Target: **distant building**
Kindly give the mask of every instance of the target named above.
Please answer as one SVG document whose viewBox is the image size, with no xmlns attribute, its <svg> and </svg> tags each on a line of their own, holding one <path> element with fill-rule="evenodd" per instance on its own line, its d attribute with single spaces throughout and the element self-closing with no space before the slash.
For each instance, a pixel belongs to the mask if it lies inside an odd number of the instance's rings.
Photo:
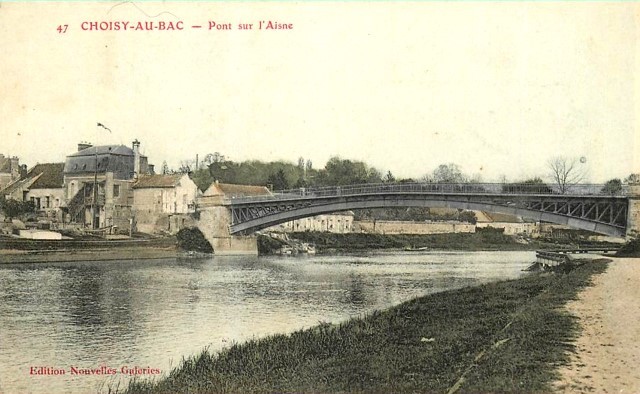
<svg viewBox="0 0 640 394">
<path fill-rule="evenodd" d="M 502 229 L 505 235 L 525 235 L 534 238 L 539 237 L 541 232 L 541 226 L 539 222 L 524 219 L 520 217 L 511 215 L 489 212 L 476 212 L 477 221 L 476 226 L 478 228 L 489 228 Z"/>
<path fill-rule="evenodd" d="M 7 198 L 22 201 L 29 201 L 33 202 L 36 212 L 44 214 L 50 219 L 54 221 L 62 221 L 62 214 L 61 210 L 65 205 L 63 177 L 63 173 L 64 163 L 45 163 L 43 164 L 38 164 L 31 169 L 20 180 L 13 183 L 4 189 L 1 193 Z"/>
<path fill-rule="evenodd" d="M 21 179 L 22 176 L 26 175 L 26 166 L 20 166 L 19 162 L 19 158 L 15 157 L 6 157 L 2 154 L 0 154 L 0 190 L 2 190 L 11 184 Z"/>
<path fill-rule="evenodd" d="M 456 221 L 427 221 L 423 222 L 403 221 L 379 220 L 366 220 L 362 221 L 355 221 L 353 226 L 354 232 L 365 233 L 388 234 L 433 234 L 456 233 L 474 233 L 476 228 L 474 224 Z"/>
<path fill-rule="evenodd" d="M 296 232 L 303 232 L 312 231 L 338 233 L 353 233 L 354 213 L 351 211 L 337 213 L 315 216 L 295 220 L 287 222 L 274 226 L 268 228 L 267 231 Z"/>
<path fill-rule="evenodd" d="M 215 197 L 221 197 L 233 199 L 234 198 L 254 196 L 267 196 L 272 194 L 266 186 L 242 185 L 220 183 L 216 181 L 207 188 L 203 194 L 204 196 Z"/>
<path fill-rule="evenodd" d="M 128 228 L 132 218 L 131 211 L 133 203 L 133 193 L 132 186 L 140 175 L 147 175 L 153 173 L 153 166 L 148 165 L 148 158 L 140 154 L 140 141 L 134 140 L 131 148 L 121 145 L 94 146 L 86 143 L 79 143 L 77 152 L 67 156 L 64 168 L 64 186 L 68 212 L 72 222 L 81 223 L 95 228 L 113 226 Z"/>
<path fill-rule="evenodd" d="M 133 204 L 132 209 L 138 231 L 153 233 L 164 231 L 174 233 L 186 226 L 191 226 L 193 221 L 188 214 L 195 212 L 195 201 L 198 194 L 198 187 L 187 174 L 172 174 L 168 175 L 147 175 L 139 177 L 132 187 L 133 191 Z"/>
</svg>

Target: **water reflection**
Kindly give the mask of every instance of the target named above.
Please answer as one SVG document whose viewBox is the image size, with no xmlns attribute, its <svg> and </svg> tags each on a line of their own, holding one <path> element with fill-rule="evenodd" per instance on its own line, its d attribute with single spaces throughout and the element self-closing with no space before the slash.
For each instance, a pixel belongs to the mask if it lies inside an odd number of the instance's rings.
<svg viewBox="0 0 640 394">
<path fill-rule="evenodd" d="M 86 368 L 133 366 L 159 368 L 166 372 L 184 356 L 195 354 L 207 346 L 214 351 L 232 342 L 312 326 L 321 321 L 334 322 L 388 307 L 421 295 L 496 280 L 517 277 L 534 256 L 529 252 L 478 252 L 474 253 L 407 253 L 403 254 L 286 258 L 246 258 L 182 259 L 18 265 L 0 266 L 0 392 L 79 392 L 96 391 L 106 382 L 104 377 L 70 376 L 29 376 L 29 367 L 45 366 L 67 369 L 74 365 Z M 119 375 L 110 379 L 111 384 L 125 376 Z"/>
</svg>

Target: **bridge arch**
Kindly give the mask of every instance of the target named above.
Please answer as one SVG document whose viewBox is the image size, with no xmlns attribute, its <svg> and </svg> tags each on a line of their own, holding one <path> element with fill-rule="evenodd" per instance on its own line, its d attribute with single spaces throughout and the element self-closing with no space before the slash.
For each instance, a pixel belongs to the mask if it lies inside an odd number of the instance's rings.
<svg viewBox="0 0 640 394">
<path fill-rule="evenodd" d="M 516 206 L 502 205 L 485 201 L 469 201 L 444 198 L 424 198 L 424 196 L 406 195 L 404 196 L 386 196 L 370 197 L 365 199 L 351 198 L 342 198 L 330 199 L 321 204 L 315 204 L 304 207 L 299 207 L 289 210 L 283 210 L 229 226 L 231 234 L 248 234 L 272 226 L 294 220 L 325 214 L 359 209 L 382 208 L 431 207 L 453 208 L 469 210 L 484 211 L 511 215 L 541 221 L 564 225 L 577 229 L 586 230 L 610 236 L 625 237 L 625 228 L 593 220 L 556 213 L 534 210 Z M 237 208 L 231 207 L 232 210 Z"/>
</svg>

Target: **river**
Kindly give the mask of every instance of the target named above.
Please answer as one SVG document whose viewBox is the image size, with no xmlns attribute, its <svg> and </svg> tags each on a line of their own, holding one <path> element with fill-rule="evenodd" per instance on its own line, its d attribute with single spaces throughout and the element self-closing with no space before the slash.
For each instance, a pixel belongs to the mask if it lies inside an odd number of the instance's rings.
<svg viewBox="0 0 640 394">
<path fill-rule="evenodd" d="M 504 279 L 517 278 L 535 258 L 534 252 L 398 252 L 361 255 L 282 257 L 218 257 L 206 259 L 178 259 L 0 265 L 0 393 L 44 392 L 62 392 L 81 393 L 107 390 L 107 386 L 125 385 L 131 368 L 164 374 L 179 364 L 183 357 L 195 354 L 206 348 L 216 351 L 232 343 L 276 333 L 284 333 L 326 322 L 337 322 L 389 307 L 422 295 Z M 85 375 L 75 371 L 91 369 L 114 373 L 110 375 Z M 61 374 L 34 374 L 38 372 L 51 373 L 55 370 Z"/>
</svg>

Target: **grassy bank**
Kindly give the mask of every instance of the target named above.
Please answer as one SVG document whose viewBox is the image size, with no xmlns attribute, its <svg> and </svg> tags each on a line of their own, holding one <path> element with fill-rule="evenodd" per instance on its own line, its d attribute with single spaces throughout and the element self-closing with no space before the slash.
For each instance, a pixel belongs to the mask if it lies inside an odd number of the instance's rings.
<svg viewBox="0 0 640 394">
<path fill-rule="evenodd" d="M 548 248 L 558 248 L 564 246 L 593 246 L 593 242 L 583 242 L 579 244 L 571 244 L 567 241 L 538 239 L 526 241 L 528 243 L 518 242 L 516 237 L 504 234 L 501 229 L 485 228 L 487 229 L 478 229 L 476 233 L 421 234 L 423 235 L 401 234 L 381 234 L 353 233 L 339 234 L 320 232 L 300 232 L 288 234 L 293 239 L 314 244 L 319 252 L 323 253 L 366 250 L 402 249 L 425 248 L 440 250 L 532 250 Z"/>
<path fill-rule="evenodd" d="M 588 262 L 566 274 L 535 274 L 524 278 L 426 296 L 384 311 L 337 325 L 325 324 L 288 335 L 278 335 L 233 346 L 217 354 L 204 353 L 184 361 L 182 365 L 158 382 L 138 381 L 129 385 L 127 393 L 226 392 L 446 392 L 452 388 L 467 392 L 547 392 L 555 375 L 554 367 L 565 362 L 578 328 L 576 321 L 560 308 L 569 300 L 573 299 L 581 288 L 588 285 L 592 275 L 606 270 L 606 262 Z"/>
</svg>

